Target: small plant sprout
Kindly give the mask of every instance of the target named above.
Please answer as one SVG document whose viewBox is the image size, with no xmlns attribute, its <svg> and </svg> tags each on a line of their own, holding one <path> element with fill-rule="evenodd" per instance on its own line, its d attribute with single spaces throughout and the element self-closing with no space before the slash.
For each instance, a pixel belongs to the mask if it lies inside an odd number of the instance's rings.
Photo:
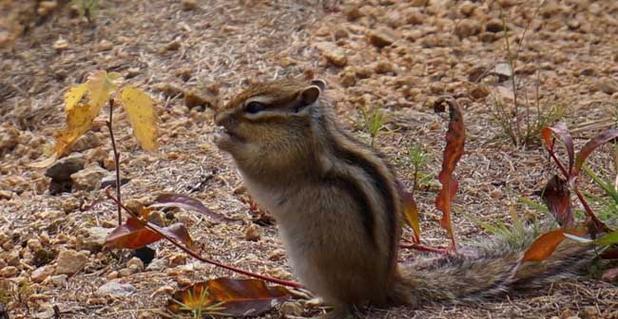
<svg viewBox="0 0 618 319">
<path fill-rule="evenodd" d="M 198 319 L 204 318 L 203 314 L 214 315 L 219 315 L 223 316 L 227 314 L 221 312 L 226 309 L 222 306 L 223 302 L 213 303 L 209 295 L 208 288 L 201 285 L 196 285 L 187 290 L 185 298 L 181 302 L 172 298 L 172 302 L 176 303 L 181 311 L 190 313 L 193 318 Z"/>
<path fill-rule="evenodd" d="M 413 183 L 412 194 L 423 185 L 427 184 L 431 180 L 431 176 L 422 172 L 426 169 L 427 159 L 427 154 L 423 150 L 420 145 L 416 144 L 408 148 L 408 157 L 413 169 Z"/>
<path fill-rule="evenodd" d="M 370 137 L 370 144 L 373 148 L 375 139 L 379 133 L 384 127 L 385 121 L 386 119 L 384 114 L 378 107 L 369 112 L 365 109 L 362 109 L 363 121 L 364 126 L 365 130 L 369 133 Z"/>
</svg>

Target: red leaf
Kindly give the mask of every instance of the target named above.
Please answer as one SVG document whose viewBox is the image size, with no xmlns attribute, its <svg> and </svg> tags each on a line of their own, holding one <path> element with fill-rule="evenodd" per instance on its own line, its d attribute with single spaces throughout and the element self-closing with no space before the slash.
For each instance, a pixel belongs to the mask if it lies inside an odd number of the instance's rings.
<svg viewBox="0 0 618 319">
<path fill-rule="evenodd" d="M 140 248 L 164 238 L 161 235 L 145 227 L 145 223 L 137 218 L 133 217 L 129 217 L 125 223 L 119 226 L 110 233 L 106 239 L 105 246 L 113 248 L 120 248 L 135 249 Z"/>
<path fill-rule="evenodd" d="M 440 224 L 448 233 L 452 243 L 452 248 L 455 249 L 455 238 L 452 230 L 451 213 L 451 203 L 454 198 L 458 188 L 458 182 L 453 178 L 452 174 L 456 166 L 464 151 L 465 137 L 465 129 L 463 115 L 459 106 L 455 100 L 451 99 L 439 99 L 434 105 L 435 112 L 445 112 L 444 101 L 449 107 L 450 118 L 449 127 L 446 136 L 446 146 L 443 155 L 442 169 L 438 178 L 442 185 L 442 187 L 436 199 L 436 206 L 443 214 Z"/>
<path fill-rule="evenodd" d="M 551 256 L 560 243 L 566 238 L 564 235 L 564 229 L 557 229 L 544 234 L 535 240 L 532 244 L 526 251 L 523 258 L 523 262 L 530 261 L 535 261 L 540 262 Z"/>
<path fill-rule="evenodd" d="M 560 243 L 566 238 L 564 235 L 566 233 L 575 235 L 580 237 L 586 234 L 587 230 L 571 228 L 568 229 L 562 228 L 550 231 L 542 235 L 533 242 L 524 254 L 522 261 L 524 262 L 529 261 L 533 261 L 540 262 L 551 256 Z"/>
<path fill-rule="evenodd" d="M 546 145 L 548 151 L 557 164 L 561 169 L 566 179 L 570 178 L 570 175 L 573 168 L 575 155 L 574 154 L 574 149 L 573 140 L 568 130 L 567 126 L 562 122 L 558 122 L 555 126 L 551 127 L 547 127 L 542 130 L 541 133 Z M 568 170 L 567 170 L 556 156 L 554 152 L 554 142 L 552 137 L 552 133 L 558 136 L 565 146 L 567 153 L 569 163 Z"/>
<path fill-rule="evenodd" d="M 155 230 L 146 227 L 146 223 L 135 217 L 129 217 L 125 223 L 119 226 L 110 233 L 106 239 L 106 246 L 112 248 L 116 248 L 137 249 L 160 240 L 165 236 L 185 245 L 189 249 L 193 249 L 193 242 L 186 228 L 182 223 L 178 223 L 165 227 L 160 227 L 152 223 L 148 223 L 148 227 L 154 228 Z"/>
<path fill-rule="evenodd" d="M 608 227 L 598 219 L 587 202 L 585 198 L 577 188 L 577 177 L 586 159 L 597 147 L 614 139 L 618 138 L 618 129 L 609 129 L 587 142 L 580 152 L 574 157 L 573 142 L 566 125 L 562 123 L 559 123 L 553 127 L 542 129 L 542 137 L 546 144 L 548 151 L 558 166 L 582 204 L 588 217 L 593 223 L 594 228 L 599 232 L 609 231 Z M 569 166 L 567 170 L 556 156 L 553 150 L 553 146 L 552 133 L 558 135 L 565 145 L 569 159 Z M 572 220 L 570 209 L 559 212 L 556 210 L 566 209 L 566 203 L 562 202 L 560 207 L 550 207 L 550 209 L 559 222 L 563 223 Z"/>
<path fill-rule="evenodd" d="M 406 223 L 413 229 L 413 242 L 419 245 L 420 241 L 420 222 L 418 206 L 417 205 L 412 194 L 404 189 L 404 186 L 397 180 L 397 185 L 399 193 L 403 203 L 403 211 Z"/>
<path fill-rule="evenodd" d="M 151 205 L 151 207 L 175 207 L 184 209 L 189 210 L 193 210 L 208 216 L 215 220 L 220 222 L 227 220 L 232 220 L 223 216 L 212 211 L 208 208 L 202 204 L 202 202 L 189 196 L 181 194 L 171 193 L 165 193 L 157 196 L 158 197 L 154 200 L 155 204 Z"/>
<path fill-rule="evenodd" d="M 158 226 L 151 223 L 149 226 L 154 228 L 158 231 L 165 235 L 169 238 L 171 238 L 185 245 L 188 249 L 193 249 L 194 245 L 192 240 L 185 225 L 181 223 L 176 223 L 164 228 Z"/>
<path fill-rule="evenodd" d="M 566 179 L 561 179 L 558 175 L 554 175 L 548 182 L 542 192 L 542 198 L 545 203 L 556 220 L 561 226 L 571 226 L 574 220 L 571 204 L 570 193 Z"/>
<path fill-rule="evenodd" d="M 597 148 L 602 145 L 614 139 L 618 138 L 618 129 L 608 129 L 587 142 L 579 152 L 576 157 L 575 162 L 574 169 L 572 173 L 573 176 L 578 176 L 581 169 L 588 156 Z"/>
<path fill-rule="evenodd" d="M 241 279 L 219 278 L 205 282 L 197 283 L 189 287 L 175 293 L 172 300 L 168 303 L 168 309 L 175 313 L 182 311 L 196 312 L 198 309 L 204 315 L 247 316 L 256 316 L 264 313 L 270 311 L 277 302 L 291 298 L 290 292 L 285 288 L 281 286 L 268 287 L 264 281 L 253 279 Z"/>
</svg>

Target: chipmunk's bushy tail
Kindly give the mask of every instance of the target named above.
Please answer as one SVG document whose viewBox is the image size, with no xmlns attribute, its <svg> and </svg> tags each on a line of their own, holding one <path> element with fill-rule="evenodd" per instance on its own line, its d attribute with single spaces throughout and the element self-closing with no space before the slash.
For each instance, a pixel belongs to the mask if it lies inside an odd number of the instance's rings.
<svg viewBox="0 0 618 319">
<path fill-rule="evenodd" d="M 501 295 L 510 291 L 522 291 L 544 287 L 557 280 L 576 276 L 579 271 L 593 260 L 593 248 L 589 245 L 584 245 L 568 240 L 563 241 L 551 256 L 542 262 L 522 262 L 522 257 L 526 249 L 536 237 L 537 233 L 529 232 L 521 240 L 514 242 L 504 239 L 497 239 L 489 245 L 475 247 L 469 252 L 464 251 L 457 255 L 452 255 L 431 259 L 420 260 L 400 267 L 400 277 L 397 281 L 394 300 L 400 300 L 412 304 L 440 301 L 463 302 L 473 302 Z"/>
</svg>

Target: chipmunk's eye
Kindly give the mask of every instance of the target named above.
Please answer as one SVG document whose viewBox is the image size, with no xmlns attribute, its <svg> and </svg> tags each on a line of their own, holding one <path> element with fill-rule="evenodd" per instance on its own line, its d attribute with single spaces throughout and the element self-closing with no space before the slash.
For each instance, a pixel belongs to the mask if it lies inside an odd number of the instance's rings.
<svg viewBox="0 0 618 319">
<path fill-rule="evenodd" d="M 255 114 L 265 109 L 266 107 L 266 105 L 262 103 L 256 101 L 252 101 L 247 104 L 246 103 L 245 110 L 247 113 Z"/>
</svg>

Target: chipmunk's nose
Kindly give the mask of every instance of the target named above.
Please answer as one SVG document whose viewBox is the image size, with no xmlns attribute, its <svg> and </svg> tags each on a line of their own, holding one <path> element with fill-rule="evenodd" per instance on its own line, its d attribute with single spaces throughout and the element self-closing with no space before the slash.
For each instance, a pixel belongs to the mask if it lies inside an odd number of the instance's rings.
<svg viewBox="0 0 618 319">
<path fill-rule="evenodd" d="M 230 128 L 233 125 L 234 121 L 233 115 L 232 113 L 223 111 L 224 112 L 216 112 L 214 120 L 216 125 L 218 126 L 222 126 L 226 128 Z"/>
</svg>

